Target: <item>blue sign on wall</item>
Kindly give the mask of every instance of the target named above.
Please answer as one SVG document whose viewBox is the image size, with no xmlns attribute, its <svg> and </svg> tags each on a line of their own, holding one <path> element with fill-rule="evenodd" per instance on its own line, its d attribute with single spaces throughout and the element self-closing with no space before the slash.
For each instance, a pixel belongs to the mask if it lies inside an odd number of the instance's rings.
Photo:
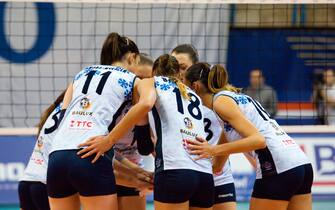
<svg viewBox="0 0 335 210">
<path fill-rule="evenodd" d="M 33 150 L 34 145 L 36 140 L 34 136 L 0 136 L 0 190 L 0 204 L 18 204 L 18 195 L 17 191 L 18 181 L 22 175 L 24 171 L 26 165 Z"/>
<path fill-rule="evenodd" d="M 234 28 L 230 30 L 229 39 L 227 68 L 230 74 L 230 79 L 233 84 L 240 87 L 247 87 L 249 83 L 249 72 L 253 69 L 257 68 L 262 70 L 266 78 L 266 82 L 276 90 L 278 94 L 279 101 L 284 102 L 305 102 L 310 101 L 312 92 L 313 74 L 313 70 L 335 67 L 333 62 L 329 62 L 331 58 L 328 53 L 334 53 L 335 50 L 328 47 L 333 39 L 328 39 L 334 37 L 335 31 L 331 29 L 272 29 L 236 29 Z"/>
<path fill-rule="evenodd" d="M 35 24 L 38 24 L 38 29 L 35 42 L 31 49 L 24 52 L 19 52 L 12 48 L 8 42 L 6 37 L 5 28 L 5 22 L 6 2 L 0 2 L 0 56 L 4 58 L 12 63 L 27 63 L 32 62 L 38 59 L 44 55 L 52 45 L 55 34 L 56 26 L 56 16 L 55 9 L 53 3 L 35 3 L 36 6 L 38 22 Z"/>
</svg>

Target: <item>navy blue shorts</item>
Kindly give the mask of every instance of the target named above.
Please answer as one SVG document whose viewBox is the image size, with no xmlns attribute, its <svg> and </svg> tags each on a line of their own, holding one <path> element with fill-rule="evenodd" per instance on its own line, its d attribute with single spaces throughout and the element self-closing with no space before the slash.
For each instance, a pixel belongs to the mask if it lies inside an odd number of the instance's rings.
<svg viewBox="0 0 335 210">
<path fill-rule="evenodd" d="M 47 189 L 46 185 L 40 182 L 24 181 L 20 181 L 18 187 L 18 191 L 20 204 L 20 208 L 24 210 L 49 210 L 50 208 L 48 200 Z"/>
<path fill-rule="evenodd" d="M 214 204 L 218 204 L 228 202 L 236 202 L 236 194 L 235 187 L 234 183 L 230 183 L 228 184 L 217 186 L 215 186 L 215 193 Z"/>
<path fill-rule="evenodd" d="M 77 155 L 78 150 L 64 150 L 60 151 L 56 151 L 50 154 L 47 175 L 47 183 L 48 195 L 53 198 L 62 198 L 70 196 L 76 193 L 78 193 L 83 196 L 94 196 L 116 194 L 116 188 L 115 179 L 113 171 L 112 162 L 107 157 L 103 156 L 98 159 L 98 161 L 93 164 L 91 162 L 94 157 L 90 157 L 83 159 Z"/>
<path fill-rule="evenodd" d="M 178 169 L 174 170 L 166 170 L 156 173 L 154 179 L 154 200 L 164 203 L 180 203 L 184 202 L 189 201 L 189 205 L 193 207 L 205 208 L 209 208 L 213 206 L 214 200 L 214 183 L 212 174 L 204 173 L 192 170 L 184 169 Z"/>
<path fill-rule="evenodd" d="M 252 197 L 259 198 L 275 200 L 282 200 L 289 201 L 294 195 L 307 194 L 311 193 L 311 190 L 313 182 L 313 170 L 311 164 L 307 164 L 305 165 L 299 166 L 289 170 L 276 175 L 271 176 L 260 179 L 256 179 L 253 190 Z"/>
<path fill-rule="evenodd" d="M 133 196 L 139 196 L 139 191 L 136 190 L 136 188 L 132 188 L 120 185 L 116 185 L 116 189 L 117 195 L 118 197 Z"/>
</svg>

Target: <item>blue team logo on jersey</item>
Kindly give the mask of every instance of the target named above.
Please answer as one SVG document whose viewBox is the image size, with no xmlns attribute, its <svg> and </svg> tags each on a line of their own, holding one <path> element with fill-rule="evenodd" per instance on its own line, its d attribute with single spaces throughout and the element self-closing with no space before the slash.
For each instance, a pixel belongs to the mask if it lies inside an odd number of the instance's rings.
<svg viewBox="0 0 335 210">
<path fill-rule="evenodd" d="M 236 96 L 234 97 L 238 104 L 247 104 L 248 102 L 248 100 L 246 96 L 242 95 L 238 96 Z"/>
<path fill-rule="evenodd" d="M 161 86 L 160 84 L 160 89 L 165 91 L 170 89 L 171 87 L 171 85 L 167 84 L 162 84 Z"/>
<path fill-rule="evenodd" d="M 130 99 L 132 95 L 132 92 L 133 82 L 128 82 L 124 79 L 120 78 L 118 81 L 118 83 L 124 90 L 124 95 L 126 99 Z"/>
<path fill-rule="evenodd" d="M 162 78 L 164 82 L 165 83 L 160 84 L 162 83 L 159 83 L 159 81 L 156 81 L 155 84 L 155 88 L 159 88 L 161 90 L 166 91 L 170 89 L 172 88 L 170 87 L 174 87 L 177 85 L 174 82 L 165 78 Z"/>
</svg>

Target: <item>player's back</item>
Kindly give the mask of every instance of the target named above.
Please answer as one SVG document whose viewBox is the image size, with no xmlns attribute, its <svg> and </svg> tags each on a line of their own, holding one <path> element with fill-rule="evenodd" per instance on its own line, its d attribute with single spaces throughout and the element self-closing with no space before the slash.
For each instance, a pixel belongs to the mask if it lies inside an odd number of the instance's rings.
<svg viewBox="0 0 335 210">
<path fill-rule="evenodd" d="M 136 76 L 125 69 L 120 67 L 99 65 L 97 66 L 91 66 L 84 69 L 75 76 L 73 83 L 73 93 L 71 102 L 67 109 L 63 120 L 60 125 L 58 134 L 56 135 L 57 140 L 53 145 L 53 150 L 75 149 L 81 143 L 93 136 L 108 134 L 108 129 L 119 109 L 122 108 L 124 103 L 132 98 L 132 89 L 134 80 Z"/>
<path fill-rule="evenodd" d="M 190 97 L 189 99 L 183 98 L 182 94 L 175 82 L 166 77 L 155 77 L 155 85 L 157 93 L 157 98 L 154 109 L 153 107 L 150 123 L 155 132 L 157 138 L 156 147 L 156 159 L 155 161 L 156 171 L 172 169 L 190 169 L 207 173 L 212 173 L 211 164 L 209 159 L 205 159 L 194 161 L 195 156 L 189 154 L 183 145 L 183 139 L 195 139 L 196 136 L 205 137 L 203 119 L 202 103 L 199 97 L 190 89 L 185 89 Z"/>
<path fill-rule="evenodd" d="M 56 133 L 57 125 L 59 117 L 61 110 L 61 104 L 59 104 L 50 114 L 41 129 L 36 142 L 34 148 L 23 176 L 20 180 L 23 181 L 38 181 L 46 184 L 46 178 L 48 161 L 48 157 L 54 137 Z"/>
<path fill-rule="evenodd" d="M 244 115 L 257 129 L 265 139 L 267 147 L 265 149 L 261 149 L 251 153 L 258 160 L 257 178 L 261 178 L 263 176 L 271 175 L 279 173 L 303 164 L 310 163 L 307 157 L 291 137 L 283 130 L 280 127 L 275 120 L 271 119 L 265 109 L 256 101 L 247 95 L 236 93 L 229 91 L 221 91 L 214 96 L 217 97 L 221 95 L 230 97 L 235 101 Z M 224 130 L 228 139 L 231 141 L 237 140 L 242 138 L 236 130 L 227 122 L 223 121 L 224 126 Z"/>
</svg>

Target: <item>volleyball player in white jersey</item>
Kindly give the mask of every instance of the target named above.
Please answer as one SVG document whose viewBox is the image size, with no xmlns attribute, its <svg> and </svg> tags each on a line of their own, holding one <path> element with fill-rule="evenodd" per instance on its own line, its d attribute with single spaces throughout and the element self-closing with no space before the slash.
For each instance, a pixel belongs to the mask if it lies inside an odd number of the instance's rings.
<svg viewBox="0 0 335 210">
<path fill-rule="evenodd" d="M 215 193 L 213 210 L 236 210 L 236 195 L 233 177 L 228 160 L 222 169 L 221 167 L 217 173 L 221 175 L 214 175 Z M 199 57 L 198 52 L 195 47 L 191 44 L 182 44 L 177 46 L 173 49 L 171 53 L 178 61 L 179 65 L 179 69 L 184 79 L 185 74 L 190 66 L 194 64 L 199 62 Z M 206 139 L 211 145 L 217 144 L 222 130 L 219 122 L 213 111 L 212 111 L 204 106 L 204 113 L 205 131 L 207 135 Z"/>
<path fill-rule="evenodd" d="M 65 91 L 62 92 L 57 98 L 52 105 L 51 105 L 46 109 L 41 117 L 40 121 L 38 125 L 38 137 L 32 153 L 29 160 L 28 164 L 24 172 L 23 177 L 21 177 L 18 188 L 18 191 L 20 203 L 20 208 L 23 210 L 45 210 L 50 209 L 48 199 L 46 183 L 46 176 L 48 161 L 48 157 L 53 138 L 56 132 L 56 131 L 61 110 L 61 103 L 64 97 Z"/>
<path fill-rule="evenodd" d="M 213 174 L 214 176 L 215 193 L 213 210 L 236 210 L 236 195 L 234 181 L 230 165 L 229 160 L 225 162 L 224 168 L 220 167 L 220 171 Z M 204 113 L 204 120 L 206 136 L 206 141 L 211 145 L 217 145 L 221 135 L 222 131 L 221 125 L 217 115 L 210 109 L 203 105 Z"/>
<path fill-rule="evenodd" d="M 211 166 L 211 163 L 207 160 L 200 162 L 194 162 L 191 156 L 187 154 L 183 145 L 183 140 L 187 139 L 191 139 L 195 136 L 205 136 L 204 131 L 203 119 L 204 117 L 201 102 L 196 94 L 182 84 L 178 78 L 180 71 L 179 65 L 177 61 L 173 56 L 167 55 L 162 55 L 154 63 L 155 84 L 157 93 L 157 100 L 151 113 L 150 122 L 155 134 L 157 140 L 155 148 L 156 153 L 155 164 L 154 196 L 155 204 L 155 209 L 161 210 L 174 209 L 210 209 L 213 204 L 213 198 L 214 190 Z"/>
<path fill-rule="evenodd" d="M 186 139 L 191 139 L 197 136 L 205 136 L 204 129 L 202 103 L 198 96 L 192 91 L 184 86 L 177 77 L 179 76 L 179 66 L 177 60 L 172 56 L 166 54 L 158 58 L 154 63 L 153 69 L 155 77 L 151 79 L 146 79 L 142 82 L 150 81 L 155 88 L 154 95 L 147 93 L 148 98 L 155 99 L 151 105 L 148 100 L 147 105 L 153 107 L 150 117 L 150 124 L 154 131 L 157 141 L 155 147 L 156 156 L 155 161 L 154 193 L 155 207 L 156 210 L 183 210 L 190 209 L 195 210 L 212 209 L 214 194 L 214 187 L 211 163 L 209 159 L 205 159 L 198 161 L 194 161 L 192 156 L 185 150 L 183 143 Z M 101 137 L 97 137 L 89 140 L 81 146 L 89 146 L 79 153 L 86 153 L 83 157 L 96 153 L 96 157 L 108 150 L 114 139 Z M 134 114 L 130 111 L 137 105 L 137 103 L 111 132 L 124 134 L 124 130 L 143 118 Z M 147 86 L 146 92 L 153 91 Z"/>
<path fill-rule="evenodd" d="M 209 145 L 205 140 L 197 139 L 200 141 L 188 141 L 188 146 L 191 154 L 199 154 L 199 158 L 217 156 L 226 156 L 233 153 L 247 152 L 251 152 L 257 161 L 257 174 L 250 204 L 250 210 L 257 210 L 271 209 L 276 210 L 311 210 L 311 188 L 313 180 L 313 172 L 312 167 L 307 157 L 293 139 L 285 133 L 273 119 L 269 118 L 268 114 L 260 104 L 248 96 L 239 93 L 239 89 L 232 86 L 228 83 L 228 72 L 220 65 L 214 65 L 211 69 L 206 65 L 202 63 L 198 63 L 189 68 L 186 75 L 187 84 L 193 88 L 199 95 L 206 106 L 215 111 L 223 122 L 223 129 L 229 143 L 213 146 Z"/>
<path fill-rule="evenodd" d="M 138 132 L 143 135 L 143 133 L 147 132 L 150 140 L 150 130 L 149 125 L 143 125 L 141 126 L 135 126 L 135 128 L 129 130 L 129 132 L 116 143 L 114 147 L 115 152 L 119 154 L 115 156 L 119 161 L 120 163 L 130 170 L 132 170 L 137 173 L 144 174 L 149 178 L 150 173 L 144 170 L 143 159 L 141 155 L 147 155 L 151 152 L 144 151 L 138 148 L 138 143 L 139 139 L 134 134 Z M 118 200 L 118 210 L 131 210 L 135 209 L 140 210 L 146 210 L 146 196 L 140 196 L 138 189 L 135 187 L 128 187 L 128 185 L 119 184 L 116 178 L 117 184 L 117 188 L 116 188 Z M 153 62 L 149 56 L 145 54 L 140 53 L 140 60 L 138 65 L 132 67 L 129 70 L 141 78 L 148 78 L 152 77 L 152 68 Z M 120 111 L 115 119 L 116 124 L 121 120 L 131 107 L 132 103 L 130 100 L 129 103 L 125 105 L 124 109 L 120 109 Z M 121 179 L 124 178 L 128 179 L 123 172 L 121 176 L 116 176 Z M 133 180 L 130 184 L 132 185 L 137 184 Z M 130 175 L 134 172 L 129 171 Z M 123 166 L 117 165 L 121 167 Z"/>
<path fill-rule="evenodd" d="M 62 108 L 67 109 L 63 119 L 60 124 L 53 143 L 48 165 L 47 184 L 51 209 L 78 209 L 81 202 L 83 209 L 117 209 L 117 202 L 115 180 L 111 161 L 105 155 L 98 159 L 95 164 L 92 164 L 97 158 L 90 157 L 85 159 L 80 158 L 77 154 L 79 145 L 89 138 L 108 134 L 109 128 L 115 115 L 125 102 L 132 99 L 133 88 L 143 96 L 147 93 L 138 89 L 140 84 L 135 75 L 126 69 L 138 64 L 139 56 L 139 52 L 136 44 L 127 37 L 123 37 L 116 33 L 111 33 L 107 38 L 104 43 L 101 54 L 101 65 L 87 67 L 77 74 L 67 90 L 64 99 Z M 146 106 L 141 106 L 147 102 L 140 97 L 139 103 L 132 108 L 140 112 L 147 111 Z M 129 130 L 129 126 L 124 128 Z"/>
</svg>

